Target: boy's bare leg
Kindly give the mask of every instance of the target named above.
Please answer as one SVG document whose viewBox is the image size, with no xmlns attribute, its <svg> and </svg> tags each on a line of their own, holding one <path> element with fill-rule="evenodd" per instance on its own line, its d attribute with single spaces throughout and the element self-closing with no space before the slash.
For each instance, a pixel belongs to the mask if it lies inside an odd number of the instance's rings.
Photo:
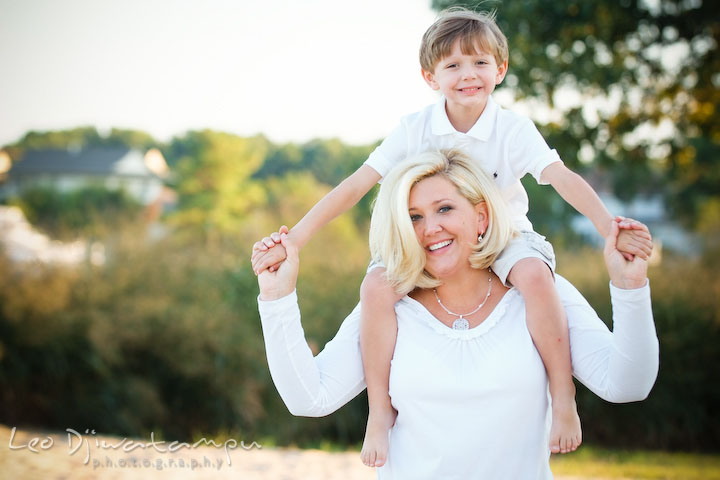
<svg viewBox="0 0 720 480">
<path fill-rule="evenodd" d="M 365 465 L 379 467 L 385 464 L 389 447 L 388 434 L 395 420 L 396 413 L 391 404 L 389 394 L 389 372 L 397 335 L 397 321 L 394 309 L 395 303 L 401 298 L 384 278 L 384 268 L 375 268 L 366 275 L 361 287 L 361 314 L 360 343 L 368 395 L 369 413 L 365 436 L 361 453 L 361 459 Z"/>
<path fill-rule="evenodd" d="M 582 440 L 581 427 L 575 400 L 575 387 L 573 383 L 568 330 L 566 315 L 556 291 L 552 272 L 544 262 L 535 258 L 525 258 L 514 265 L 509 275 L 509 280 L 523 295 L 526 304 L 527 326 L 547 371 L 552 399 L 552 423 L 550 435 L 550 448 L 552 453 L 566 453 L 576 450 Z"/>
</svg>

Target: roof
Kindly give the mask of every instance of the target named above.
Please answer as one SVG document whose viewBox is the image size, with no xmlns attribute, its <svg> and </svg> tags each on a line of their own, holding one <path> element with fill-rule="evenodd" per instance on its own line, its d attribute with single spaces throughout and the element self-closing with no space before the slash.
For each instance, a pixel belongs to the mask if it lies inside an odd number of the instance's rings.
<svg viewBox="0 0 720 480">
<path fill-rule="evenodd" d="M 140 151 L 124 147 L 90 147 L 80 150 L 47 149 L 43 150 L 29 150 L 23 155 L 22 159 L 14 163 L 8 173 L 10 177 L 40 174 L 73 174 L 96 175 L 143 176 L 156 176 L 145 164 L 144 156 Z"/>
</svg>

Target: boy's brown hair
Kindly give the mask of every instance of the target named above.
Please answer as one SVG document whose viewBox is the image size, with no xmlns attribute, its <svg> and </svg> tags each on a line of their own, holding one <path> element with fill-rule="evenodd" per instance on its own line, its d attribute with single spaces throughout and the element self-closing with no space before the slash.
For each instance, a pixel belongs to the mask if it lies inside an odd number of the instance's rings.
<svg viewBox="0 0 720 480">
<path fill-rule="evenodd" d="M 439 17 L 428 29 L 423 36 L 420 51 L 420 62 L 422 69 L 428 72 L 433 72 L 438 62 L 443 58 L 449 55 L 455 42 L 459 39 L 462 53 L 467 55 L 476 53 L 476 47 L 493 55 L 498 65 L 508 60 L 508 46 L 507 39 L 495 22 L 495 12 L 476 12 L 460 7 L 453 7 L 440 13 Z"/>
</svg>

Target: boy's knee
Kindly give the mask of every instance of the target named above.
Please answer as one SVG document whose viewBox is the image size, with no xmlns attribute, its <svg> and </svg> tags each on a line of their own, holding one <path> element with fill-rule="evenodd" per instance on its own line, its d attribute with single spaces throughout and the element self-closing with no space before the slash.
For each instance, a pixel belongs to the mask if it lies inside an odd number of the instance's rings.
<svg viewBox="0 0 720 480">
<path fill-rule="evenodd" d="M 369 271 L 363 280 L 360 289 L 360 297 L 362 302 L 373 301 L 384 298 L 394 298 L 396 295 L 392 287 L 385 277 L 385 269 L 380 267 L 376 268 L 373 268 L 370 272 Z"/>
<path fill-rule="evenodd" d="M 511 270 L 509 276 L 510 282 L 519 289 L 537 287 L 548 285 L 554 285 L 554 277 L 551 269 L 543 260 L 536 258 L 524 258 L 516 263 Z"/>
</svg>

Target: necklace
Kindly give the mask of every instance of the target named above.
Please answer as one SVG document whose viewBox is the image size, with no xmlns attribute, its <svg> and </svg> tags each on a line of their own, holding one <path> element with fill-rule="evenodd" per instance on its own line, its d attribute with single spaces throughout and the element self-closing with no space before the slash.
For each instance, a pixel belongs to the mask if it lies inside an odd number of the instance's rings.
<svg viewBox="0 0 720 480">
<path fill-rule="evenodd" d="M 454 330 L 469 330 L 469 322 L 464 317 L 472 315 L 481 309 L 490 297 L 492 288 L 492 275 L 488 279 L 488 290 L 486 295 L 482 302 L 471 312 L 463 314 L 458 314 L 451 311 L 442 303 L 436 289 L 433 290 L 438 303 L 445 312 L 453 316 L 459 317 L 453 321 L 452 328 Z"/>
</svg>

